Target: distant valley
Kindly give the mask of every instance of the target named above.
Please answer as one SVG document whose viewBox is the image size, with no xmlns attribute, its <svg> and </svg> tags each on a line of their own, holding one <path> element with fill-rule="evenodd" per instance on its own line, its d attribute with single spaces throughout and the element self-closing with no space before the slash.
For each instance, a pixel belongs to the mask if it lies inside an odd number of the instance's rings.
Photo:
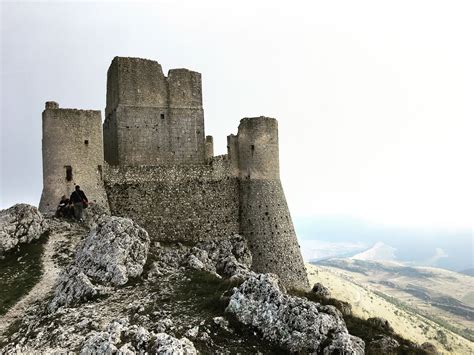
<svg viewBox="0 0 474 355">
<path fill-rule="evenodd" d="M 474 352 L 474 277 L 468 275 L 432 267 L 418 267 L 399 262 L 374 260 L 381 256 L 390 256 L 390 249 L 382 243 L 347 258 L 330 258 L 308 264 L 309 273 L 315 282 L 319 281 L 330 289 L 334 297 L 352 303 L 354 313 L 365 318 L 378 314 L 390 321 L 395 330 L 417 342 L 430 341 L 445 352 L 457 354 Z"/>
</svg>

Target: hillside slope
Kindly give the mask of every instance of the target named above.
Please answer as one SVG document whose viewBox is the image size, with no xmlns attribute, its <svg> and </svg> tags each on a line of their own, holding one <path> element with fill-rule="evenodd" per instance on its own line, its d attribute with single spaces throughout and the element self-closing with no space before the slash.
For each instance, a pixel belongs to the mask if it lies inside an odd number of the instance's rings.
<svg viewBox="0 0 474 355">
<path fill-rule="evenodd" d="M 433 306 L 428 306 L 426 299 L 424 308 L 422 301 L 412 294 L 404 292 L 401 285 L 410 284 L 409 291 L 422 288 L 426 291 L 430 285 L 431 296 L 440 297 L 440 290 L 444 290 L 447 297 L 458 297 L 469 294 L 469 287 L 472 291 L 472 278 L 464 280 L 455 279 L 455 274 L 463 278 L 467 276 L 431 268 L 424 268 L 426 276 L 420 279 L 420 275 L 416 274 L 409 276 L 416 268 L 400 269 L 400 265 L 393 263 L 375 263 L 378 267 L 374 267 L 374 262 L 347 260 L 349 259 L 334 259 L 329 262 L 325 261 L 326 265 L 317 265 L 307 264 L 308 275 L 311 283 L 320 282 L 329 288 L 334 298 L 351 303 L 353 307 L 353 313 L 362 318 L 378 316 L 388 320 L 397 333 L 417 343 L 432 342 L 442 353 L 463 354 L 474 353 L 474 343 L 468 339 L 472 325 L 472 321 Z"/>
</svg>

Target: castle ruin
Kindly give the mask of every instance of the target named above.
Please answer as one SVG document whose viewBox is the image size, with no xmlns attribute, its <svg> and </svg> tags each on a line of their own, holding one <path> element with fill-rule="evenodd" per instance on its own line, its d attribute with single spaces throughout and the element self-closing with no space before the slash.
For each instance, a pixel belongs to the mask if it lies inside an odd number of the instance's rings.
<svg viewBox="0 0 474 355">
<path fill-rule="evenodd" d="M 258 272 L 270 272 L 278 274 L 284 285 L 290 288 L 308 288 L 308 283 L 304 265 L 290 214 L 280 180 L 279 165 L 278 124 L 276 119 L 265 117 L 244 118 L 240 122 L 237 135 L 229 135 L 227 139 L 228 151 L 226 155 L 213 156 L 213 137 L 205 136 L 201 78 L 201 74 L 185 69 L 171 69 L 165 77 L 159 62 L 146 59 L 115 57 L 108 70 L 105 118 L 103 125 L 100 111 L 68 109 L 60 108 L 56 102 L 47 102 L 43 115 L 43 190 L 39 208 L 42 213 L 53 213 L 62 195 L 69 195 L 78 183 L 90 199 L 106 207 L 112 214 L 131 218 L 145 228 L 155 241 L 192 242 L 221 238 L 237 233 L 247 238 L 253 257 L 253 269 Z"/>
</svg>

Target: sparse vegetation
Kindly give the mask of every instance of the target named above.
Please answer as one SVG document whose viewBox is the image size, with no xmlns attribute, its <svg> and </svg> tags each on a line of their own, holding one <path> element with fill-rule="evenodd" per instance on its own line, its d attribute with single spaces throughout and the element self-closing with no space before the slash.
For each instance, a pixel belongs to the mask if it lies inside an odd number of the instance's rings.
<svg viewBox="0 0 474 355">
<path fill-rule="evenodd" d="M 41 256 L 43 252 L 43 244 L 47 238 L 41 238 L 40 241 L 36 241 L 29 244 L 20 245 L 17 251 L 8 253 L 3 260 L 0 260 L 0 315 L 5 314 L 11 306 L 15 304 L 21 297 L 27 294 L 40 278 L 42 273 L 41 262 Z"/>
<path fill-rule="evenodd" d="M 296 290 L 291 290 L 290 293 L 296 296 L 304 297 L 314 302 L 320 303 L 324 305 L 331 305 L 336 307 L 343 315 L 349 333 L 363 339 L 366 343 L 366 345 L 371 341 L 383 336 L 388 336 L 393 338 L 399 342 L 400 346 L 398 350 L 398 354 L 427 354 L 412 342 L 403 338 L 399 335 L 380 329 L 369 322 L 356 316 L 347 314 L 346 310 L 340 307 L 348 303 L 332 298 L 328 298 L 313 293 Z"/>
</svg>

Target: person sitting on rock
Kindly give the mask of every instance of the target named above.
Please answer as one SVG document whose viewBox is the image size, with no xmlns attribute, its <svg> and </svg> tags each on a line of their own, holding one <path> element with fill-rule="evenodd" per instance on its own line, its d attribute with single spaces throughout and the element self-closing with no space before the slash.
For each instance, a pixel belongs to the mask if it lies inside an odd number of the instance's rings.
<svg viewBox="0 0 474 355">
<path fill-rule="evenodd" d="M 61 198 L 61 199 L 56 211 L 56 217 L 60 218 L 63 217 L 71 217 L 72 215 L 70 200 L 65 196 L 67 195 L 63 195 Z"/>
<path fill-rule="evenodd" d="M 81 222 L 83 222 L 83 209 L 88 207 L 88 200 L 84 192 L 81 190 L 79 185 L 75 185 L 75 190 L 72 194 L 71 193 L 70 200 L 74 207 L 74 215 L 77 220 Z"/>
</svg>

